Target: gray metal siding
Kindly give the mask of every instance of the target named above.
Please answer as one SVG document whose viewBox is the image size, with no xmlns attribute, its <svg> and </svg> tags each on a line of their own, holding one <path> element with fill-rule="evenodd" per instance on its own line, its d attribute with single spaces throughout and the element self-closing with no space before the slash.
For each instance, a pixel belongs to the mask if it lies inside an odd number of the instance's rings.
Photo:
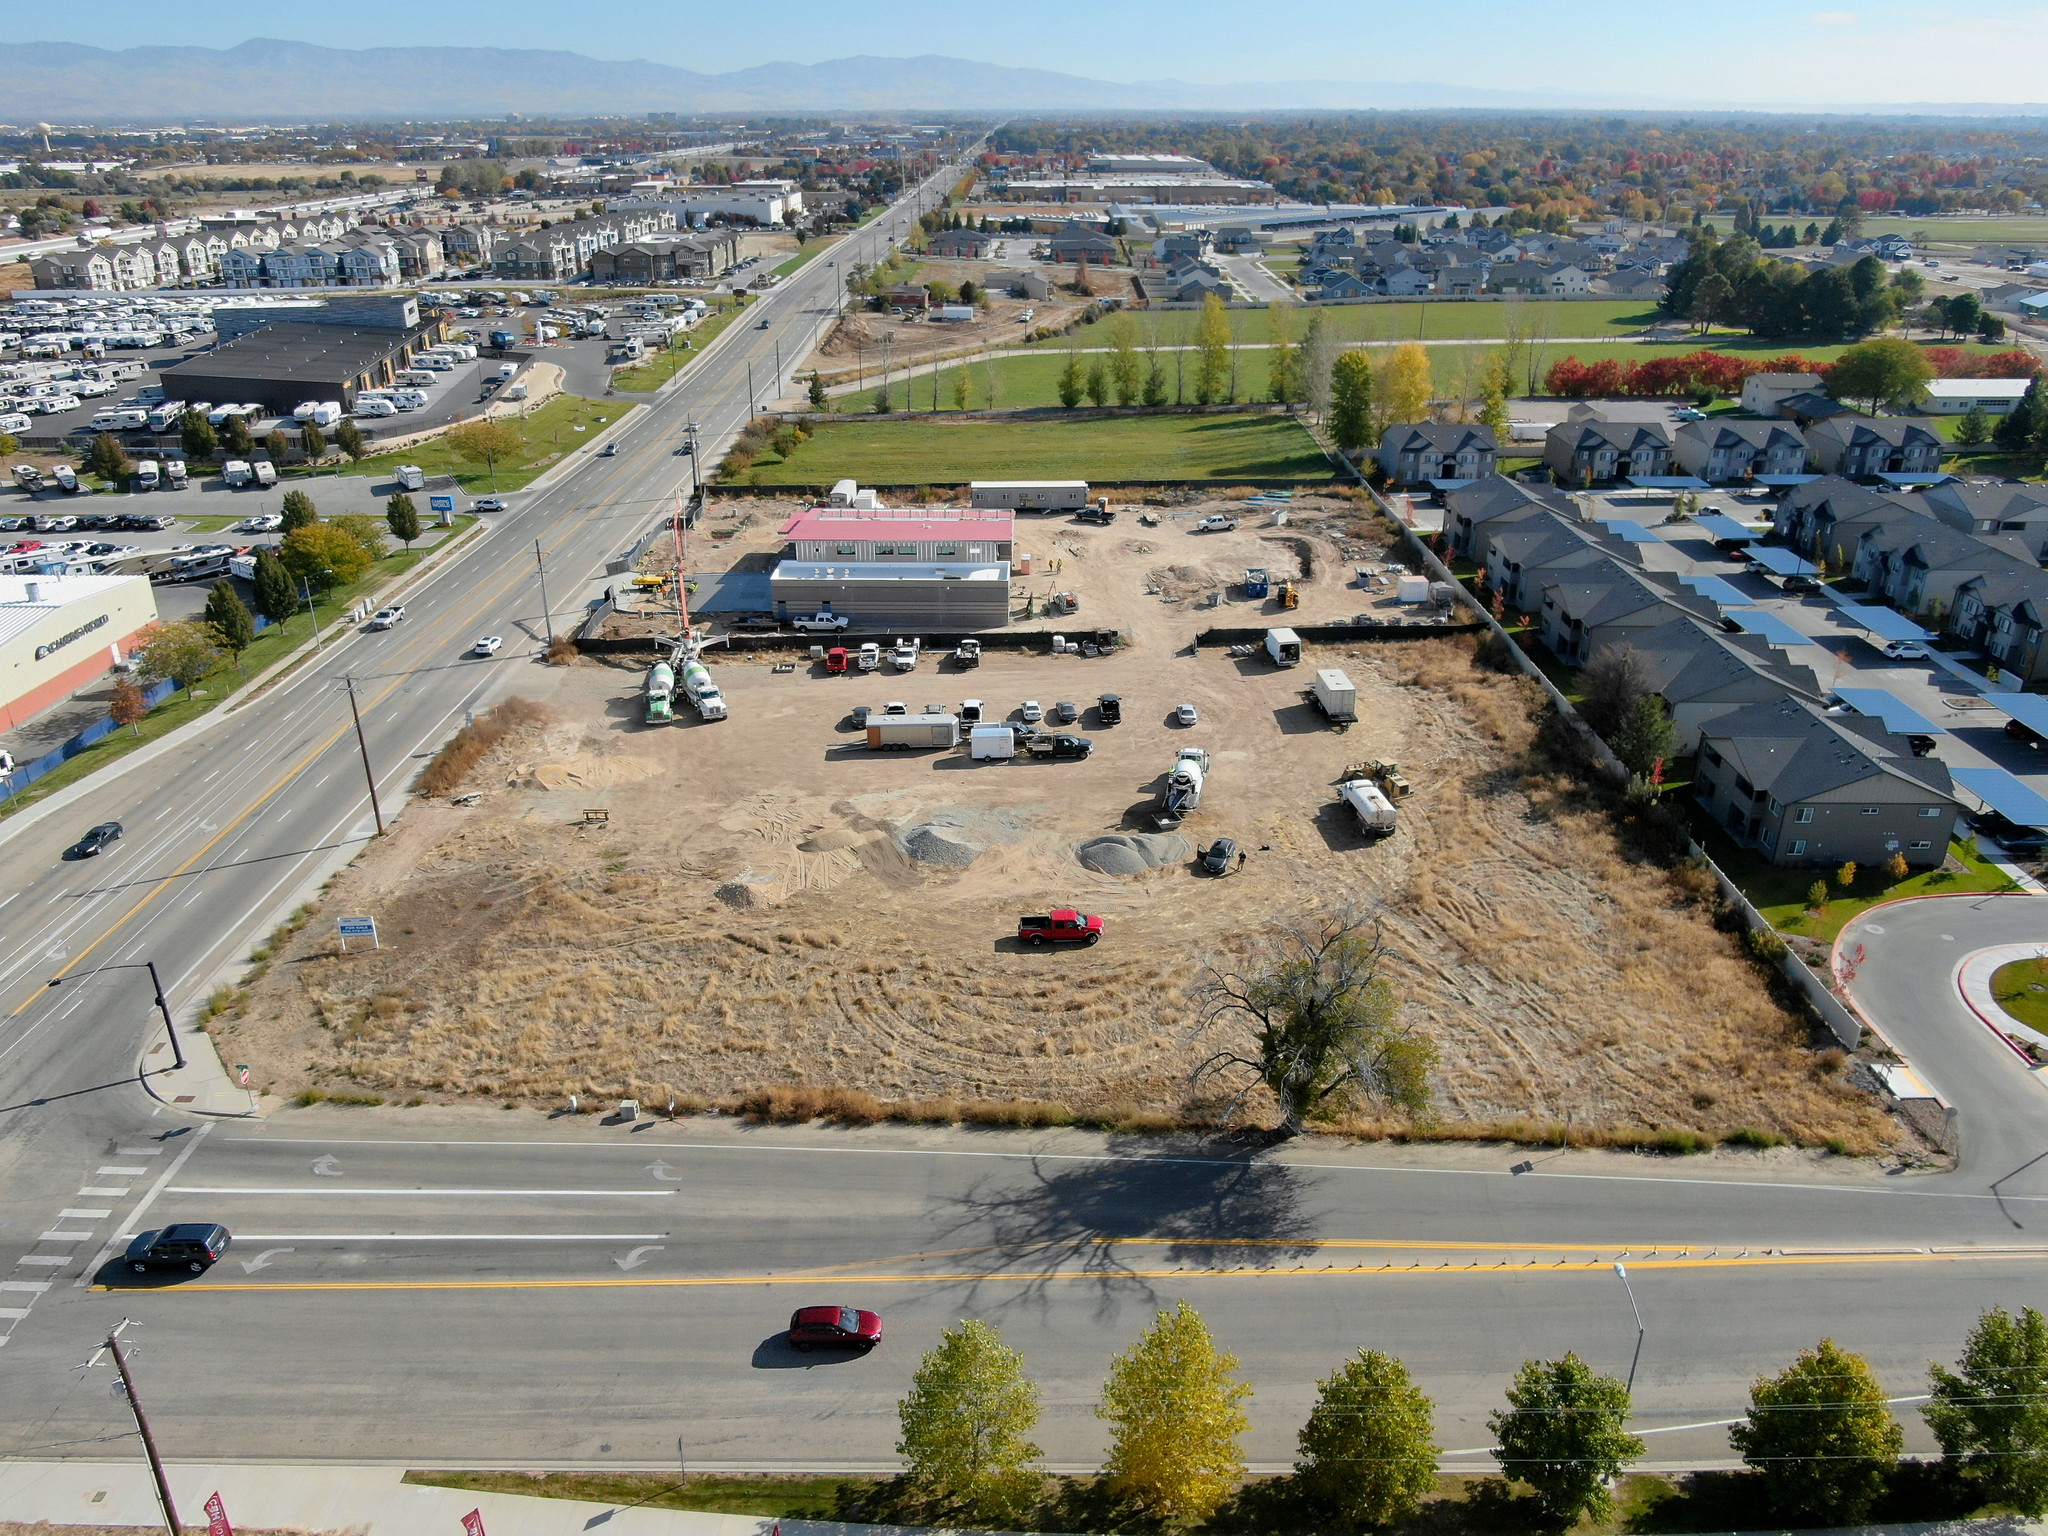
<svg viewBox="0 0 2048 1536">
<path fill-rule="evenodd" d="M 1009 582 L 991 580 L 872 581 L 796 578 L 774 581 L 777 611 L 785 617 L 812 613 L 826 606 L 864 626 L 872 624 L 954 630 L 978 630 L 1004 627 L 1010 620 Z"/>
</svg>

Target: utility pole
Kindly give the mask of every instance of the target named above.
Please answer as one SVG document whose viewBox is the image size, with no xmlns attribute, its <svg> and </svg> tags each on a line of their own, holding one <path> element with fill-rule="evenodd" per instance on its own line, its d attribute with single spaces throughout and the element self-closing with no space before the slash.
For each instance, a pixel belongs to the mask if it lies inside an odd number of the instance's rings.
<svg viewBox="0 0 2048 1536">
<path fill-rule="evenodd" d="M 701 499 L 702 487 L 699 459 L 701 448 L 699 436 L 702 425 L 694 420 L 686 424 L 686 437 L 690 447 L 693 489 L 693 499 Z"/>
<path fill-rule="evenodd" d="M 381 837 L 385 832 L 385 825 L 382 817 L 375 776 L 372 767 L 361 719 L 353 676 L 345 678 L 355 730 L 361 753 L 378 833 Z"/>
<path fill-rule="evenodd" d="M 537 538 L 535 542 L 536 561 L 539 572 L 540 595 L 542 599 L 544 624 L 550 649 L 552 649 L 554 637 L 545 581 L 545 568 L 541 545 L 541 541 Z"/>
<path fill-rule="evenodd" d="M 104 1347 L 110 1352 L 116 1365 L 125 1398 L 132 1413 L 149 1462 L 163 1514 L 167 1536 L 182 1536 L 181 1527 L 163 1464 L 150 1426 L 138 1395 L 133 1377 L 119 1341 L 120 1333 L 133 1322 L 126 1318 L 107 1334 Z M 98 1360 L 97 1353 L 80 1368 L 87 1369 Z"/>
<path fill-rule="evenodd" d="M 1633 1382 L 1640 1356 L 1645 1334 L 1645 1329 L 1624 1264 L 1617 1260 L 1613 1265 L 1614 1271 L 1623 1282 L 1638 1326 L 1638 1336 L 1625 1389 L 1632 1393 Z"/>
<path fill-rule="evenodd" d="M 312 627 L 316 652 L 321 648 L 321 641 L 317 619 L 317 613 L 310 590 L 310 583 L 302 579 L 301 588 L 301 595 L 306 604 Z"/>
</svg>

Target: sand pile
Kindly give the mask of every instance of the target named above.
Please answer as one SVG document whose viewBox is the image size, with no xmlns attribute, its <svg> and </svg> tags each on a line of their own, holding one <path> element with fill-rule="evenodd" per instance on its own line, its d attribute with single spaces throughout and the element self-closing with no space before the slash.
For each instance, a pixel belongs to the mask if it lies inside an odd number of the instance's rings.
<svg viewBox="0 0 2048 1536">
<path fill-rule="evenodd" d="M 929 824 L 914 827 L 902 840 L 903 851 L 912 859 L 920 863 L 951 868 L 966 868 L 987 850 L 985 844 L 972 840 L 958 829 Z"/>
<path fill-rule="evenodd" d="M 1136 875 L 1190 858 L 1193 850 L 1187 839 L 1177 834 L 1110 834 L 1087 840 L 1076 847 L 1076 857 L 1083 866 L 1094 872 L 1115 875 Z"/>
</svg>

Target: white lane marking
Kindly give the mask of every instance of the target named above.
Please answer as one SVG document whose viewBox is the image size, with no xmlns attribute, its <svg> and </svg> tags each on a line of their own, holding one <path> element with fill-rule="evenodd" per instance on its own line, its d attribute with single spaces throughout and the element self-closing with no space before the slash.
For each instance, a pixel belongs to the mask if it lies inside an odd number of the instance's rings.
<svg viewBox="0 0 2048 1536">
<path fill-rule="evenodd" d="M 148 1169 L 142 1166 L 102 1165 L 95 1170 L 96 1175 L 137 1176 L 147 1173 Z"/>
<path fill-rule="evenodd" d="M 212 1124 L 201 1124 L 190 1136 L 171 1163 L 151 1188 L 130 1211 L 121 1226 L 127 1229 L 139 1228 L 141 1217 L 160 1195 L 185 1162 L 197 1151 L 212 1129 Z M 73 1283 L 74 1288 L 83 1288 L 89 1284 L 93 1275 L 110 1259 L 121 1239 L 117 1236 L 108 1241 Z"/>
<path fill-rule="evenodd" d="M 77 1192 L 82 1196 L 109 1197 L 126 1197 L 130 1192 L 130 1186 L 113 1187 L 109 1186 L 85 1186 Z"/>
<path fill-rule="evenodd" d="M 69 1257 L 31 1255 L 22 1257 L 16 1260 L 16 1266 L 61 1266 L 70 1262 Z"/>
<path fill-rule="evenodd" d="M 1035 1163 L 1077 1163 L 1183 1165 L 1232 1168 L 1245 1166 L 1233 1159 L 1185 1157 L 1138 1157 L 1109 1154 L 973 1151 L 938 1148 L 866 1148 L 761 1144 L 654 1143 L 641 1146 L 514 1140 L 282 1138 L 245 1136 L 225 1138 L 231 1144 L 408 1147 L 535 1148 L 554 1151 L 644 1152 L 651 1149 L 734 1153 L 772 1152 L 839 1157 L 856 1156 L 1008 1160 Z M 1718 1189 L 1739 1188 L 1874 1197 L 2048 1202 L 2048 1196 L 1993 1195 L 1937 1190 L 1928 1191 L 1771 1181 L 1687 1177 L 1538 1172 L 1523 1178 L 1563 1181 L 1642 1183 L 1677 1189 Z M 1486 1179 L 1513 1179 L 1507 1170 L 1405 1167 L 1274 1160 L 1258 1166 L 1344 1174 L 1413 1175 Z"/>
<path fill-rule="evenodd" d="M 153 1157 L 160 1155 L 162 1147 L 119 1147 L 115 1150 L 117 1155 L 128 1157 L 140 1156 Z"/>
<path fill-rule="evenodd" d="M 651 1252 L 665 1251 L 665 1245 L 654 1244 L 633 1247 L 624 1257 L 614 1257 L 613 1262 L 623 1271 L 630 1271 L 646 1262 L 645 1256 Z"/>
<path fill-rule="evenodd" d="M 674 1190 L 595 1190 L 560 1188 L 554 1189 L 438 1188 L 230 1187 L 196 1186 L 172 1186 L 168 1193 L 187 1195 L 296 1196 L 300 1195 L 428 1197 L 432 1196 L 605 1198 L 669 1197 L 679 1193 Z"/>
<path fill-rule="evenodd" d="M 81 1220 L 98 1220 L 106 1218 L 113 1213 L 110 1209 L 65 1208 L 58 1213 L 60 1220 L 74 1219 Z"/>
<path fill-rule="evenodd" d="M 49 1282 L 14 1281 L 16 1282 L 0 1282 L 0 1292 L 25 1292 L 33 1294 L 40 1294 L 50 1289 Z"/>
<path fill-rule="evenodd" d="M 331 1177 L 343 1177 L 337 1158 L 329 1154 L 316 1159 L 312 1165 L 312 1171 L 316 1176 Z"/>
<path fill-rule="evenodd" d="M 80 1242 L 89 1240 L 92 1235 L 90 1231 L 72 1232 L 53 1230 L 41 1234 L 38 1240 L 44 1242 Z"/>
<path fill-rule="evenodd" d="M 24 1319 L 29 1315 L 29 1308 L 0 1308 L 0 1319 L 5 1319 L 17 1321 Z"/>
<path fill-rule="evenodd" d="M 444 1234 L 390 1234 L 366 1233 L 344 1234 L 243 1234 L 236 1236 L 239 1242 L 328 1242 L 332 1243 L 353 1242 L 373 1243 L 398 1242 L 631 1242 L 652 1241 L 667 1237 L 670 1233 L 496 1234 L 450 1233 Z"/>
<path fill-rule="evenodd" d="M 16 892 L 0 900 L 0 907 L 3 907 L 19 897 L 20 892 Z"/>
</svg>

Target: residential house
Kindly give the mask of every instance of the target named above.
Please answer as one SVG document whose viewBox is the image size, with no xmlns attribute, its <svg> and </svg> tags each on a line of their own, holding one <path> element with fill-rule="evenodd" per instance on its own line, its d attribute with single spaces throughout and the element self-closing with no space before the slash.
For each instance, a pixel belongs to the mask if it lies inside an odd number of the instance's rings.
<svg viewBox="0 0 2048 1536">
<path fill-rule="evenodd" d="M 1378 283 L 1379 291 L 1390 296 L 1407 297 L 1417 296 L 1430 292 L 1433 285 L 1431 274 L 1411 266 L 1402 265 L 1393 268 L 1383 269 Z"/>
<path fill-rule="evenodd" d="M 114 288 L 125 291 L 156 286 L 157 272 L 154 254 L 146 244 L 130 244 L 114 247 L 111 253 Z"/>
<path fill-rule="evenodd" d="M 1947 627 L 1957 638 L 1984 651 L 2003 671 L 2015 675 L 2023 688 L 2038 689 L 2048 685 L 2048 610 L 2048 575 L 2038 571 L 2008 571 L 1974 576 L 1956 586 Z"/>
<path fill-rule="evenodd" d="M 1676 434 L 1672 454 L 1685 472 L 1713 482 L 1737 481 L 1760 476 L 1786 476 L 1804 473 L 1809 454 L 1804 435 L 1792 424 L 1773 421 L 1747 421 L 1723 417 L 1683 425 Z"/>
<path fill-rule="evenodd" d="M 1232 226 L 1216 230 L 1214 248 L 1218 253 L 1257 255 L 1263 251 L 1264 243 L 1258 232 L 1246 226 Z"/>
<path fill-rule="evenodd" d="M 1628 265 L 1606 273 L 1594 279 L 1590 286 L 1592 292 L 1653 303 L 1663 300 L 1669 290 L 1669 282 L 1648 268 Z"/>
<path fill-rule="evenodd" d="M 1550 427 L 1545 438 L 1544 461 L 1561 483 L 1572 487 L 1621 479 L 1668 476 L 1671 472 L 1671 428 L 1662 421 L 1611 420 L 1596 414 L 1592 407 L 1574 407 L 1569 420 Z"/>
<path fill-rule="evenodd" d="M 1789 489 L 1779 501 L 1773 513 L 1774 528 L 1781 541 L 1808 559 L 1823 559 L 1838 570 L 1849 564 L 1862 531 L 1886 517 L 1922 510 L 1912 496 L 1903 493 L 1880 491 L 1834 475 Z M 1965 530 L 1969 526 L 1968 519 L 1950 513 Z"/>
<path fill-rule="evenodd" d="M 1614 557 L 1585 569 L 1575 569 L 1542 585 L 1539 618 L 1541 636 L 1555 657 L 1569 665 L 1584 666 L 1599 645 L 1615 643 L 1635 632 L 1660 626 L 1675 617 L 1691 615 L 1712 623 L 1719 620 L 1718 607 L 1665 575 L 1633 568 Z"/>
<path fill-rule="evenodd" d="M 1117 240 L 1106 234 L 1079 223 L 1071 223 L 1049 237 L 1046 243 L 1048 259 L 1059 265 L 1076 264 L 1084 260 L 1093 265 L 1115 264 L 1122 258 Z"/>
<path fill-rule="evenodd" d="M 1636 548 L 1614 537 L 1599 523 L 1581 523 L 1546 509 L 1542 514 L 1519 519 L 1503 519 L 1488 529 L 1483 566 L 1489 587 L 1501 595 L 1506 605 L 1519 612 L 1533 612 L 1541 606 L 1543 588 L 1576 570 L 1598 566 L 1609 560 L 1640 567 L 1641 557 Z"/>
<path fill-rule="evenodd" d="M 1376 456 L 1383 473 L 1395 484 L 1408 485 L 1444 480 L 1472 480 L 1494 473 L 1498 446 L 1492 430 L 1482 424 L 1422 423 L 1390 425 L 1384 433 Z"/>
<path fill-rule="evenodd" d="M 1489 539 L 1502 529 L 1529 519 L 1559 514 L 1576 522 L 1580 515 L 1579 505 L 1568 495 L 1549 486 L 1530 485 L 1495 473 L 1468 485 L 1444 493 L 1444 527 L 1455 550 L 1480 566 L 1488 562 Z"/>
<path fill-rule="evenodd" d="M 1808 373 L 1757 373 L 1745 378 L 1740 397 L 1741 408 L 1754 416 L 1774 417 L 1779 415 L 1779 402 L 1787 397 L 1824 391 L 1824 381 L 1819 375 Z"/>
<path fill-rule="evenodd" d="M 1010 296 L 1036 301 L 1042 301 L 1053 297 L 1054 287 L 1051 279 L 1041 272 L 1026 269 L 1013 272 L 992 272 L 988 274 L 989 287 L 1004 287 Z"/>
<path fill-rule="evenodd" d="M 1898 853 L 1911 868 L 1939 867 L 1959 809 L 1947 769 L 1937 757 L 1916 758 L 1907 739 L 1887 732 L 1880 721 L 1853 713 L 1832 714 L 1813 701 L 1789 696 L 1775 702 L 1752 705 L 1717 718 L 1702 733 L 1694 781 L 1695 797 L 1738 843 L 1757 850 L 1773 864 L 1833 868 L 1849 862 L 1876 868 Z"/>
<path fill-rule="evenodd" d="M 2021 536 L 2008 534 L 1979 534 L 1954 531 L 1922 513 L 1907 512 L 1888 519 L 1860 534 L 1850 573 L 1865 585 L 1866 591 L 1909 613 L 1936 617 L 1951 610 L 1956 587 L 1978 574 L 2038 571 Z"/>
<path fill-rule="evenodd" d="M 1687 756 L 1697 753 L 1703 730 L 1734 711 L 1791 695 L 1817 703 L 1825 692 L 1812 670 L 1791 662 L 1785 652 L 1758 635 L 1726 633 L 1719 625 L 1697 617 L 1682 616 L 1594 647 L 1595 660 L 1608 651 L 1626 648 L 1635 655 L 1647 690 L 1663 700 L 1674 726 L 1676 755 Z"/>
<path fill-rule="evenodd" d="M 483 266 L 492 264 L 499 248 L 507 239 L 505 232 L 487 225 L 475 224 L 455 224 L 441 227 L 438 232 L 446 259 L 450 264 L 460 266 Z"/>
<path fill-rule="evenodd" d="M 37 289 L 76 289 L 106 291 L 116 287 L 111 256 L 103 249 L 63 251 L 37 259 L 29 265 Z"/>
<path fill-rule="evenodd" d="M 1484 293 L 1490 274 L 1490 267 L 1476 265 L 1444 268 L 1437 273 L 1437 290 L 1441 295 L 1459 297 L 1474 297 Z"/>
<path fill-rule="evenodd" d="M 2048 564 L 2048 486 L 2020 483 L 1973 484 L 1952 479 L 1916 492 L 1917 499 L 1932 515 L 1967 519 L 1961 525 L 1976 533 L 2022 534 L 2034 558 Z"/>
<path fill-rule="evenodd" d="M 1379 291 L 1377 283 L 1366 279 L 1355 272 L 1329 271 L 1321 280 L 1316 290 L 1318 298 L 1324 300 L 1359 299 L 1376 296 Z"/>
<path fill-rule="evenodd" d="M 1550 269 L 1537 263 L 1524 260 L 1507 260 L 1493 266 L 1489 280 L 1489 290 L 1498 293 L 1516 293 L 1541 296 L 1549 291 Z"/>
<path fill-rule="evenodd" d="M 1547 284 L 1543 291 L 1551 297 L 1570 297 L 1588 294 L 1591 290 L 1591 275 L 1578 265 L 1568 263 L 1550 268 Z"/>
<path fill-rule="evenodd" d="M 1197 261 L 1208 252 L 1211 242 L 1210 233 L 1205 228 L 1164 234 L 1153 241 L 1150 247 L 1150 264 L 1156 267 L 1173 267 L 1191 261 Z"/>
<path fill-rule="evenodd" d="M 886 304 L 892 312 L 912 313 L 929 311 L 930 306 L 930 291 L 924 284 L 898 283 L 890 286 L 886 296 Z"/>
<path fill-rule="evenodd" d="M 984 259 L 998 238 L 989 232 L 970 228 L 943 231 L 931 237 L 927 247 L 928 255 L 938 259 L 955 260 Z"/>
<path fill-rule="evenodd" d="M 1774 414 L 1783 419 L 1794 421 L 1804 430 L 1814 423 L 1852 414 L 1851 407 L 1819 391 L 1809 391 L 1786 395 L 1779 398 Z"/>
<path fill-rule="evenodd" d="M 1815 469 L 1844 477 L 1938 473 L 1946 444 L 1926 421 L 1904 417 L 1869 418 L 1851 413 L 1814 423 L 1806 433 Z"/>
</svg>

